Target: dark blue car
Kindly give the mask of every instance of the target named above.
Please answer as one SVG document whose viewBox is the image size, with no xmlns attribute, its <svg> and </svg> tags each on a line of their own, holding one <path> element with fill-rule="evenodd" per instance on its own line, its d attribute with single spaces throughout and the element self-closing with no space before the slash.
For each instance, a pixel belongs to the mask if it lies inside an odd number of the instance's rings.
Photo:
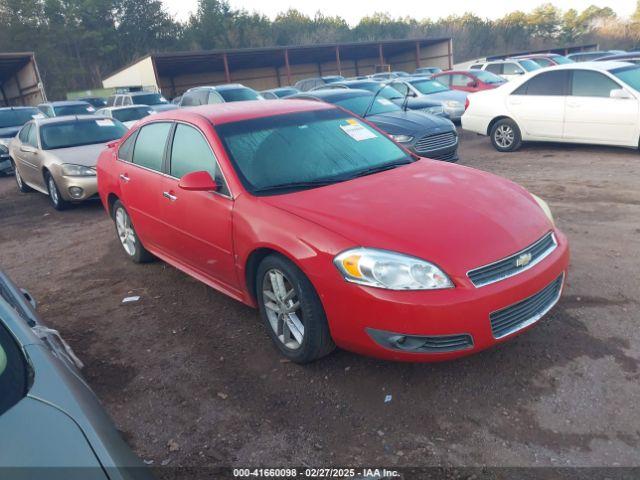
<svg viewBox="0 0 640 480">
<path fill-rule="evenodd" d="M 449 119 L 416 111 L 405 111 L 391 100 L 366 90 L 349 89 L 343 88 L 318 90 L 287 97 L 289 99 L 307 99 L 327 102 L 341 107 L 367 120 L 388 134 L 397 142 L 418 155 L 424 157 L 453 162 L 457 161 L 458 136 L 454 125 Z"/>
</svg>

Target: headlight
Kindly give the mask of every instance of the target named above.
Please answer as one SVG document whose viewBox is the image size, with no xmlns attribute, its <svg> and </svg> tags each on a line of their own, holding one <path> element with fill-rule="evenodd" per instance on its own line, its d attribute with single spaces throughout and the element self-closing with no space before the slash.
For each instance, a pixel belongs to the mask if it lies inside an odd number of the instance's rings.
<svg viewBox="0 0 640 480">
<path fill-rule="evenodd" d="M 430 114 L 439 114 L 443 112 L 443 107 L 441 106 L 437 106 L 433 107 L 428 107 L 421 110 L 423 111 Z"/>
<path fill-rule="evenodd" d="M 463 104 L 457 101 L 451 100 L 447 101 L 444 101 L 443 103 L 446 107 L 453 108 L 459 108 L 463 106 Z"/>
<path fill-rule="evenodd" d="M 543 211 L 551 222 L 551 223 L 555 225 L 553 216 L 549 207 L 547 203 L 542 199 L 534 194 L 531 194 L 534 199 L 538 204 Z"/>
<path fill-rule="evenodd" d="M 68 164 L 62 164 L 61 169 L 62 167 L 62 174 L 66 176 L 95 176 L 96 172 L 94 168 L 89 167 L 80 165 Z"/>
<path fill-rule="evenodd" d="M 391 135 L 392 139 L 399 143 L 408 143 L 412 141 L 414 137 L 406 135 Z"/>
<path fill-rule="evenodd" d="M 0 155 L 5 155 L 9 154 L 9 150 L 8 150 L 7 146 L 1 143 L 0 144 Z"/>
<path fill-rule="evenodd" d="M 347 281 L 363 285 L 394 290 L 424 290 L 452 288 L 454 285 L 447 275 L 434 265 L 421 259 L 402 254 L 389 251 L 367 248 L 356 248 L 344 252 L 335 257 L 334 263 L 343 276 Z"/>
</svg>

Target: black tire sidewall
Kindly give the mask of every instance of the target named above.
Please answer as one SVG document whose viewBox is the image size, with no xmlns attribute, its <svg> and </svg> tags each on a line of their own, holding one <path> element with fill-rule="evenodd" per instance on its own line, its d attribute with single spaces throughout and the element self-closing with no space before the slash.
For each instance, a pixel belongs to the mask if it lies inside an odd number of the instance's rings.
<svg viewBox="0 0 640 480">
<path fill-rule="evenodd" d="M 494 124 L 491 129 L 490 136 L 492 144 L 497 151 L 502 152 L 511 152 L 517 150 L 521 145 L 521 134 L 520 130 L 518 126 L 513 120 L 509 119 L 501 119 Z M 495 140 L 495 133 L 500 125 L 509 125 L 512 129 L 514 133 L 514 141 L 510 146 L 506 148 L 499 146 Z"/>
<path fill-rule="evenodd" d="M 297 363 L 307 363 L 318 359 L 330 353 L 335 347 L 330 335 L 325 313 L 319 298 L 312 284 L 300 269 L 289 260 L 279 255 L 274 254 L 264 258 L 258 268 L 256 276 L 256 296 L 261 318 L 274 344 L 283 355 L 290 360 Z M 283 272 L 296 291 L 302 312 L 302 320 L 304 327 L 304 337 L 301 347 L 295 350 L 289 349 L 278 339 L 269 321 L 264 304 L 262 286 L 265 274 L 272 269 L 277 269 Z"/>
<path fill-rule="evenodd" d="M 127 210 L 120 200 L 116 200 L 113 205 L 111 211 L 117 240 L 124 254 L 135 263 L 145 263 L 151 261 L 153 257 L 144 247 L 141 242 L 135 227 Z M 120 209 L 122 209 L 129 219 L 130 223 L 135 235 L 135 252 L 132 256 L 125 250 L 120 240 L 116 224 L 116 212 Z"/>
<path fill-rule="evenodd" d="M 31 192 L 31 188 L 27 186 L 24 182 L 24 180 L 19 173 L 19 172 L 15 163 L 12 158 L 11 162 L 13 167 L 13 168 L 17 186 L 20 192 L 25 193 Z"/>
<path fill-rule="evenodd" d="M 50 201 L 52 205 L 55 209 L 60 211 L 64 210 L 68 207 L 69 203 L 62 198 L 60 191 L 52 175 L 48 171 L 45 175 L 45 180 Z M 58 202 L 56 203 L 51 195 L 50 184 L 52 182 L 57 194 Z"/>
</svg>

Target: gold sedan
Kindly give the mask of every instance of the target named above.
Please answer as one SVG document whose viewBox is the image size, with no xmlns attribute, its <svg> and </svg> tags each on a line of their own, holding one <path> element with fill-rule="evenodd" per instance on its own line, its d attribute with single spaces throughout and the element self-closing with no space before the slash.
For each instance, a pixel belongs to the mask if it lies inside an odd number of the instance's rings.
<svg viewBox="0 0 640 480">
<path fill-rule="evenodd" d="M 9 148 L 11 159 L 14 165 L 16 182 L 21 192 L 27 192 L 35 190 L 48 195 L 54 208 L 62 210 L 68 207 L 71 203 L 80 202 L 96 196 L 97 187 L 95 166 L 99 155 L 110 141 L 120 138 L 128 129 L 118 120 L 99 116 L 85 115 L 39 119 L 35 119 L 25 124 L 17 135 L 11 142 Z"/>
</svg>

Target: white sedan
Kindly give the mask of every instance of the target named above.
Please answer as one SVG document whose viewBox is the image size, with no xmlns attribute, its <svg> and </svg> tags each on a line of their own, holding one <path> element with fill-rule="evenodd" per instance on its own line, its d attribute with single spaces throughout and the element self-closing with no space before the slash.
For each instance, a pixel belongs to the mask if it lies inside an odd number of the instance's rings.
<svg viewBox="0 0 640 480">
<path fill-rule="evenodd" d="M 99 115 L 117 119 L 129 128 L 138 121 L 138 120 L 156 112 L 146 105 L 129 105 L 131 106 L 108 107 L 103 108 L 95 112 L 96 115 Z"/>
<path fill-rule="evenodd" d="M 523 141 L 545 141 L 611 145 L 638 148 L 640 135 L 640 65 L 613 61 L 609 62 L 590 62 L 566 64 L 535 71 L 495 89 L 478 92 L 469 96 L 469 104 L 462 118 L 463 129 L 489 136 L 495 148 L 501 152 L 517 150 Z"/>
</svg>

